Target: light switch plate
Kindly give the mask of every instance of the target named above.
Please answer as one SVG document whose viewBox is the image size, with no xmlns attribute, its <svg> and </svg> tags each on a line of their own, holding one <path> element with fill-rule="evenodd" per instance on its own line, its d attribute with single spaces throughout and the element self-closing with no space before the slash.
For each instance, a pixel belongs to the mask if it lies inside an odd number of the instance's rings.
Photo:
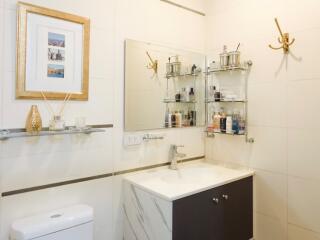
<svg viewBox="0 0 320 240">
<path fill-rule="evenodd" d="M 143 141 L 143 135 L 139 134 L 126 134 L 128 135 L 124 135 L 124 146 L 134 146 L 141 145 Z"/>
</svg>

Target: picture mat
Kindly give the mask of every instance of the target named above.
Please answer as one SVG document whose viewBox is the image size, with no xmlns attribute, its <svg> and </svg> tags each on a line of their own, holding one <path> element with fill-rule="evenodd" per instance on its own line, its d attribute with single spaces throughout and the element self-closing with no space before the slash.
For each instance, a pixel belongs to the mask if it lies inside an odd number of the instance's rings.
<svg viewBox="0 0 320 240">
<path fill-rule="evenodd" d="M 83 25 L 37 14 L 32 13 L 28 13 L 27 34 L 27 46 L 26 55 L 27 59 L 26 64 L 26 81 L 25 85 L 26 91 L 60 92 L 63 93 L 69 92 L 74 93 L 78 93 L 82 91 L 82 78 L 83 38 Z M 56 78 L 48 77 L 47 71 L 49 62 L 48 59 L 48 47 L 53 47 L 48 44 L 48 33 L 50 32 L 65 35 L 65 57 L 64 66 L 65 64 L 64 78 Z"/>
</svg>

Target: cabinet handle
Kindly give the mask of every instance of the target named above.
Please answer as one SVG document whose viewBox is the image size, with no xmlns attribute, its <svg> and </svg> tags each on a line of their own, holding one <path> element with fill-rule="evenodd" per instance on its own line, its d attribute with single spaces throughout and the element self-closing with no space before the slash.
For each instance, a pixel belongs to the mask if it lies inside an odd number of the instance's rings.
<svg viewBox="0 0 320 240">
<path fill-rule="evenodd" d="M 230 199 L 229 198 L 229 196 L 225 194 L 221 196 L 226 200 Z"/>
<path fill-rule="evenodd" d="M 214 198 L 212 199 L 215 204 L 218 204 L 219 203 L 219 199 L 218 198 Z"/>
</svg>

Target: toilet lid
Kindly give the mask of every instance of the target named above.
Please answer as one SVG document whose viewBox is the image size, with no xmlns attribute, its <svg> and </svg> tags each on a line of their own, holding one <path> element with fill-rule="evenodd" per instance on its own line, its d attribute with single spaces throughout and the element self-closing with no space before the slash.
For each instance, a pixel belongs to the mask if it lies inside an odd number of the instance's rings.
<svg viewBox="0 0 320 240">
<path fill-rule="evenodd" d="M 56 210 L 46 213 L 33 216 L 18 220 L 12 224 L 11 229 L 11 239 L 20 240 L 24 240 L 31 239 L 67 229 L 75 226 L 93 221 L 93 211 L 92 207 L 85 205 L 76 205 L 70 207 Z"/>
</svg>

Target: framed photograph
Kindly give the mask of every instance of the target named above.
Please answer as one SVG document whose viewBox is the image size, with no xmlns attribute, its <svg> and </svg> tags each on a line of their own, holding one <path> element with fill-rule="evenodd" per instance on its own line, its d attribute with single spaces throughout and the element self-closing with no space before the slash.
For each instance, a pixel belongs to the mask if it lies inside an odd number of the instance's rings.
<svg viewBox="0 0 320 240">
<path fill-rule="evenodd" d="M 33 5 L 19 2 L 18 7 L 17 36 L 17 64 L 16 87 L 16 99 L 43 99 L 42 92 L 48 99 L 57 100 L 63 100 L 67 93 L 72 93 L 71 100 L 88 100 L 89 76 L 89 51 L 90 29 L 90 20 L 86 18 L 54 10 Z"/>
</svg>

